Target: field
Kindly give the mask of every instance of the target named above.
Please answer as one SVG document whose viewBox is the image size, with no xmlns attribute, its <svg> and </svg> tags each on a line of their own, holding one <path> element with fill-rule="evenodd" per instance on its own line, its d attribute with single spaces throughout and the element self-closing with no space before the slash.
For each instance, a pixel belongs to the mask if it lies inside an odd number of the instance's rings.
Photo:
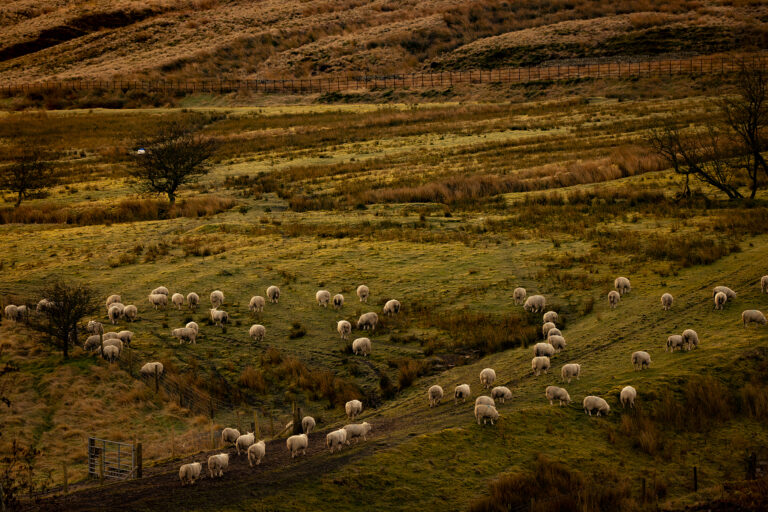
<svg viewBox="0 0 768 512">
<path fill-rule="evenodd" d="M 500 475 L 523 475 L 561 463 L 589 483 L 585 488 L 611 487 L 613 494 L 581 496 L 615 510 L 680 510 L 704 501 L 736 507 L 746 469 L 745 454 L 768 447 L 767 329 L 741 326 L 742 309 L 768 309 L 768 296 L 759 292 L 768 249 L 768 199 L 764 191 L 748 204 L 727 202 L 712 189 L 695 181 L 692 199 L 677 198 L 683 181 L 644 145 L 647 131 L 666 118 L 682 126 L 706 126 L 718 89 L 704 80 L 681 82 L 662 95 L 651 93 L 661 82 L 645 79 L 626 83 L 590 82 L 549 88 L 541 84 L 510 89 L 519 101 L 456 101 L 281 105 L 250 107 L 188 105 L 185 109 L 76 110 L 1 114 L 0 140 L 34 134 L 60 154 L 61 183 L 15 210 L 9 194 L 0 210 L 1 303 L 37 303 L 40 289 L 55 276 L 88 283 L 105 298 L 115 292 L 139 308 L 140 320 L 118 326 L 136 332 L 129 361 L 110 364 L 77 348 L 67 362 L 26 327 L 4 319 L 0 325 L 0 362 L 18 370 L 0 377 L 0 387 L 12 403 L 0 418 L 3 452 L 13 441 L 42 451 L 29 457 L 36 488 L 61 484 L 66 461 L 70 483 L 84 478 L 86 437 L 142 442 L 150 465 L 144 480 L 86 489 L 37 504 L 41 509 L 159 508 L 178 510 L 350 510 L 374 504 L 383 510 L 492 510 L 481 502 Z M 133 139 L 172 119 L 188 119 L 221 144 L 212 173 L 180 194 L 178 206 L 137 194 L 128 177 Z M 248 425 L 257 412 L 262 437 L 271 438 L 290 420 L 293 403 L 319 420 L 308 457 L 292 463 L 281 439 L 269 443 L 265 466 L 250 470 L 242 456 L 220 482 L 205 478 L 192 490 L 177 486 L 180 461 L 203 460 L 211 428 Z M 540 340 L 541 315 L 525 313 L 511 298 L 517 285 L 547 297 L 548 308 L 558 311 L 567 348 L 553 358 L 552 371 L 536 378 L 531 371 L 532 344 Z M 511 387 L 514 399 L 498 406 L 502 417 L 495 426 L 475 424 L 470 403 L 453 405 L 453 386 L 469 382 L 473 399 L 482 393 L 478 375 L 485 367 L 496 368 L 497 384 Z M 381 319 L 370 358 L 356 357 L 335 330 L 336 321 L 377 310 L 391 297 L 403 302 L 402 313 Z M 354 397 L 366 402 L 362 419 L 373 424 L 373 438 L 332 455 L 323 448 L 324 433 L 346 423 L 342 405 Z M 154 310 L 145 298 L 159 285 L 203 298 L 199 311 Z M 582 378 L 565 386 L 574 402 L 567 407 L 550 406 L 543 394 L 567 361 L 582 364 Z M 162 360 L 172 390 L 159 391 L 136 375 L 141 363 Z M 687 328 L 696 329 L 702 344 L 691 352 L 665 352 L 666 338 Z M 208 294 L 222 289 L 231 323 L 223 329 L 208 322 Z M 254 316 L 247 301 L 274 283 L 282 289 L 280 301 Z M 607 398 L 612 410 L 608 417 L 586 417 L 580 403 L 590 393 Z M 179 345 L 169 331 L 191 320 L 201 323 L 198 343 Z M 632 291 L 611 311 L 606 298 L 619 274 L 632 279 Z M 712 310 L 712 287 L 727 284 L 739 294 L 722 312 Z M 318 288 L 345 295 L 341 311 L 319 307 L 313 298 Z M 640 392 L 635 411 L 622 410 L 617 393 L 630 383 Z M 646 349 L 654 360 L 649 370 L 634 372 L 629 354 Z M 426 390 L 437 382 L 447 394 L 437 409 L 427 407 Z M 266 326 L 266 340 L 255 344 L 247 335 L 252 322 Z M 543 511 L 563 496 L 551 488 L 536 500 Z M 368 305 L 358 302 L 354 289 L 363 282 L 372 290 Z M 676 297 L 672 311 L 663 312 L 658 298 L 667 290 Z M 177 400 L 172 386 L 192 390 L 193 400 Z M 205 401 L 216 404 L 212 421 Z"/>
</svg>

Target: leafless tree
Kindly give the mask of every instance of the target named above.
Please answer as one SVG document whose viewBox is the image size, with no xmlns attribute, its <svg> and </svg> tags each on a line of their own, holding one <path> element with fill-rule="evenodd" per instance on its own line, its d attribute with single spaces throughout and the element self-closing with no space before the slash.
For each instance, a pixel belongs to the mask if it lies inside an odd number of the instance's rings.
<svg viewBox="0 0 768 512">
<path fill-rule="evenodd" d="M 31 140 L 11 148 L 5 158 L 10 162 L 0 167 L 0 189 L 9 190 L 16 195 L 16 208 L 20 205 L 23 199 L 27 198 L 32 194 L 56 184 L 56 178 L 49 160 L 50 156 L 45 150 L 42 142 L 37 140 Z"/>
</svg>

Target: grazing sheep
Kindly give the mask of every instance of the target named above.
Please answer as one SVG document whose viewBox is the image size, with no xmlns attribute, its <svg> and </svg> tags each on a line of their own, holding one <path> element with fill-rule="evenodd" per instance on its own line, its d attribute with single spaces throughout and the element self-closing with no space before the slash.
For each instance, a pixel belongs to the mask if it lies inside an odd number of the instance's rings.
<svg viewBox="0 0 768 512">
<path fill-rule="evenodd" d="M 189 484 L 190 485 L 194 484 L 201 474 L 202 468 L 202 464 L 198 462 L 193 463 L 185 464 L 180 467 L 179 474 L 180 481 L 182 486 Z"/>
<path fill-rule="evenodd" d="M 728 299 L 727 295 L 723 292 L 717 292 L 717 293 L 714 297 L 714 305 L 713 309 L 718 310 L 722 310 L 724 306 Z"/>
<path fill-rule="evenodd" d="M 228 315 L 225 311 L 214 309 L 210 309 L 210 315 L 212 322 L 221 327 L 228 322 Z"/>
<path fill-rule="evenodd" d="M 261 440 L 257 442 L 252 444 L 248 447 L 247 456 L 249 463 L 249 467 L 260 464 L 265 455 L 265 442 Z"/>
<path fill-rule="evenodd" d="M 173 329 L 171 333 L 172 337 L 178 338 L 181 345 L 185 339 L 186 340 L 195 345 L 196 341 L 197 331 L 192 328 L 184 327 L 180 328 Z"/>
<path fill-rule="evenodd" d="M 190 321 L 184 326 L 187 328 L 189 328 L 194 329 L 197 334 L 199 334 L 199 325 L 195 322 L 194 321 Z"/>
<path fill-rule="evenodd" d="M 189 306 L 190 310 L 196 310 L 199 304 L 200 300 L 200 298 L 198 294 L 194 292 L 190 292 L 187 296 L 186 299 Z"/>
<path fill-rule="evenodd" d="M 369 288 L 365 285 L 359 285 L 356 291 L 357 295 L 359 298 L 360 302 L 364 302 L 367 303 L 368 298 L 370 294 L 370 292 Z"/>
<path fill-rule="evenodd" d="M 492 398 L 488 396 L 482 395 L 478 397 L 477 397 L 475 402 L 475 406 L 480 405 L 490 405 L 495 407 L 495 402 L 493 398 Z"/>
<path fill-rule="evenodd" d="M 683 350 L 685 343 L 682 335 L 670 335 L 667 340 L 667 343 L 665 348 L 665 352 L 667 351 L 674 352 L 678 348 L 681 350 Z"/>
<path fill-rule="evenodd" d="M 398 314 L 401 308 L 401 304 L 398 300 L 392 299 L 385 303 L 383 310 L 383 315 L 391 315 Z"/>
<path fill-rule="evenodd" d="M 164 372 L 164 367 L 162 363 L 158 362 L 150 362 L 143 365 L 139 373 L 143 376 L 154 376 L 156 373 L 160 375 Z"/>
<path fill-rule="evenodd" d="M 111 363 L 115 362 L 119 357 L 120 351 L 118 347 L 113 345 L 105 346 L 102 350 L 102 357 L 106 360 Z"/>
<path fill-rule="evenodd" d="M 735 299 L 737 295 L 737 293 L 728 287 L 724 286 L 717 286 L 713 289 L 713 293 L 712 296 L 715 297 L 719 292 L 725 293 L 728 299 Z"/>
<path fill-rule="evenodd" d="M 617 306 L 620 300 L 620 295 L 618 291 L 613 290 L 611 291 L 610 291 L 608 295 L 608 299 L 609 305 L 611 309 L 615 309 Z"/>
<path fill-rule="evenodd" d="M 558 313 L 554 311 L 547 311 L 543 316 L 543 323 L 547 323 L 550 322 L 554 324 L 556 324 L 558 320 Z"/>
<path fill-rule="evenodd" d="M 135 321 L 137 319 L 138 315 L 138 310 L 136 306 L 134 305 L 126 305 L 123 312 L 125 317 L 131 322 Z"/>
<path fill-rule="evenodd" d="M 248 448 L 256 442 L 255 437 L 252 431 L 248 433 L 239 435 L 235 443 L 235 446 L 237 450 L 237 455 L 240 455 L 241 450 L 247 455 Z"/>
<path fill-rule="evenodd" d="M 587 396 L 583 401 L 583 406 L 585 413 L 588 413 L 591 417 L 593 411 L 597 411 L 597 416 L 607 415 L 610 410 L 610 407 L 607 402 L 603 399 L 599 397 L 595 396 Z"/>
<path fill-rule="evenodd" d="M 305 416 L 302 420 L 302 428 L 303 432 L 307 434 L 311 433 L 314 428 L 316 424 L 316 423 L 313 417 L 309 416 Z"/>
<path fill-rule="evenodd" d="M 672 306 L 674 300 L 672 295 L 668 293 L 664 293 L 661 297 L 661 302 L 663 310 L 666 311 L 670 310 Z"/>
<path fill-rule="evenodd" d="M 100 322 L 92 320 L 88 322 L 87 327 L 87 332 L 94 334 L 102 334 L 104 333 L 103 324 Z"/>
<path fill-rule="evenodd" d="M 333 306 L 336 309 L 341 309 L 344 303 L 344 296 L 341 294 L 335 294 L 332 300 Z"/>
<path fill-rule="evenodd" d="M 220 454 L 213 455 L 208 458 L 208 465 L 209 473 L 211 478 L 218 477 L 223 477 L 224 470 L 227 469 L 229 460 L 229 454 L 225 453 L 218 453 Z"/>
<path fill-rule="evenodd" d="M 110 306 L 115 303 L 122 303 L 121 296 L 117 294 L 114 294 L 109 296 L 106 300 L 106 307 L 108 310 Z"/>
<path fill-rule="evenodd" d="M 550 357 L 555 354 L 555 348 L 548 343 L 541 342 L 534 345 L 534 357 L 542 356 L 546 356 Z"/>
<path fill-rule="evenodd" d="M 115 304 L 109 307 L 108 316 L 112 324 L 117 324 L 120 317 L 121 317 L 122 309 Z"/>
<path fill-rule="evenodd" d="M 370 432 L 372 428 L 370 424 L 366 422 L 359 424 L 349 424 L 344 426 L 343 429 L 347 432 L 346 439 L 346 444 L 350 444 L 351 439 L 355 439 L 356 444 L 359 440 L 362 436 L 363 441 L 367 441 L 367 436 Z"/>
<path fill-rule="evenodd" d="M 489 419 L 492 425 L 496 424 L 493 422 L 498 421 L 500 416 L 497 410 L 494 406 L 481 404 L 475 406 L 474 413 L 478 425 L 480 425 L 482 420 L 484 426 Z"/>
<path fill-rule="evenodd" d="M 497 400 L 503 404 L 508 399 L 512 399 L 512 394 L 508 387 L 502 386 L 496 386 L 491 391 L 491 396 L 493 400 Z M 494 403 L 490 405 L 495 405 Z"/>
<path fill-rule="evenodd" d="M 52 309 L 54 305 L 54 303 L 53 302 L 49 300 L 44 298 L 45 299 L 42 299 L 37 303 L 36 310 L 37 313 L 44 313 Z"/>
<path fill-rule="evenodd" d="M 682 335 L 687 351 L 697 347 L 699 343 L 699 338 L 697 332 L 692 329 L 687 329 L 683 331 Z"/>
<path fill-rule="evenodd" d="M 460 399 L 465 404 L 467 398 L 469 397 L 471 393 L 470 386 L 467 384 L 462 384 L 455 387 L 454 398 L 454 403 L 457 404 Z"/>
<path fill-rule="evenodd" d="M 561 375 L 562 381 L 566 381 L 566 379 L 569 384 L 574 377 L 579 381 L 580 375 L 580 364 L 575 363 L 565 364 L 561 369 Z"/>
<path fill-rule="evenodd" d="M 651 357 L 647 352 L 643 351 L 637 351 L 632 354 L 631 359 L 635 370 L 642 370 L 650 366 L 651 362 Z"/>
<path fill-rule="evenodd" d="M 347 431 L 343 428 L 336 430 L 331 432 L 326 435 L 326 447 L 330 449 L 330 453 L 333 453 L 335 448 L 339 451 L 341 450 L 344 444 L 347 444 Z"/>
<path fill-rule="evenodd" d="M 84 343 L 83 348 L 86 351 L 91 351 L 101 347 L 102 339 L 101 335 L 90 335 Z"/>
<path fill-rule="evenodd" d="M 541 313 L 546 305 L 546 301 L 544 297 L 540 295 L 532 295 L 525 300 L 524 307 L 524 311 L 531 313 Z"/>
<path fill-rule="evenodd" d="M 115 339 L 119 339 L 119 333 L 117 332 L 108 332 L 103 334 L 103 338 L 104 340 Z"/>
<path fill-rule="evenodd" d="M 300 451 L 302 455 L 306 455 L 306 450 L 308 446 L 308 436 L 305 434 L 300 434 L 298 435 L 293 435 L 288 438 L 286 442 L 286 445 L 291 454 L 292 459 L 298 455 Z"/>
<path fill-rule="evenodd" d="M 174 293 L 171 298 L 171 302 L 176 306 L 180 311 L 182 307 L 184 302 L 184 297 L 182 294 L 178 293 Z"/>
<path fill-rule="evenodd" d="M 350 401 L 346 402 L 345 407 L 345 411 L 347 415 L 350 420 L 354 420 L 358 415 L 362 413 L 363 409 L 363 405 L 361 401 L 355 399 Z"/>
<path fill-rule="evenodd" d="M 217 309 L 223 305 L 224 301 L 224 296 L 223 292 L 219 290 L 216 290 L 210 293 L 210 301 L 213 309 Z"/>
<path fill-rule="evenodd" d="M 556 328 L 555 324 L 552 322 L 547 322 L 542 325 L 542 334 L 545 339 L 546 339 L 550 330 Z"/>
<path fill-rule="evenodd" d="M 330 292 L 326 290 L 319 290 L 316 294 L 316 299 L 319 305 L 326 308 L 330 302 L 331 298 Z"/>
<path fill-rule="evenodd" d="M 496 379 L 496 374 L 494 370 L 490 368 L 484 368 L 480 373 L 480 381 L 482 385 L 483 385 L 485 389 L 490 389 L 493 383 Z"/>
<path fill-rule="evenodd" d="M 260 296 L 254 296 L 250 299 L 249 306 L 249 310 L 253 313 L 258 313 L 262 312 L 265 305 L 265 301 L 264 297 Z"/>
<path fill-rule="evenodd" d="M 276 286 L 274 285 L 267 287 L 266 294 L 271 303 L 278 303 L 280 295 L 280 289 Z"/>
<path fill-rule="evenodd" d="M 549 330 L 546 337 L 547 339 L 551 336 L 562 336 L 562 332 L 556 327 Z"/>
<path fill-rule="evenodd" d="M 634 402 L 637 396 L 637 393 L 634 387 L 630 386 L 625 386 L 620 393 L 620 402 L 625 409 L 627 405 L 633 408 L 634 406 Z"/>
<path fill-rule="evenodd" d="M 20 305 L 18 306 L 17 307 L 17 321 L 21 321 L 27 316 L 28 310 L 26 305 Z"/>
<path fill-rule="evenodd" d="M 513 292 L 514 303 L 517 305 L 522 304 L 525 299 L 526 295 L 526 289 L 521 287 L 517 287 Z"/>
<path fill-rule="evenodd" d="M 553 335 L 548 336 L 548 341 L 555 350 L 557 352 L 561 351 L 561 350 L 565 349 L 566 345 L 566 341 L 563 336 Z"/>
<path fill-rule="evenodd" d="M 257 342 L 263 341 L 266 333 L 266 330 L 264 326 L 259 324 L 253 324 L 249 330 L 249 334 L 252 339 Z"/>
<path fill-rule="evenodd" d="M 548 386 L 545 391 L 545 396 L 549 401 L 550 405 L 553 405 L 554 400 L 558 400 L 560 406 L 568 405 L 571 401 L 569 394 L 566 389 L 560 387 L 554 386 Z"/>
<path fill-rule="evenodd" d="M 361 354 L 359 355 L 367 356 L 371 353 L 371 340 L 368 338 L 358 338 L 353 341 L 352 346 L 353 353 L 356 355 Z"/>
<path fill-rule="evenodd" d="M 768 275 L 763 275 L 760 282 L 761 288 L 761 292 L 764 293 L 768 293 Z"/>
<path fill-rule="evenodd" d="M 124 343 L 119 339 L 114 338 L 116 339 L 107 339 L 103 340 L 102 347 L 106 347 L 113 346 L 117 348 L 118 350 L 118 357 L 124 348 Z"/>
<path fill-rule="evenodd" d="M 625 277 L 617 277 L 614 282 L 614 286 L 616 289 L 622 296 L 631 291 L 630 280 Z"/>
<path fill-rule="evenodd" d="M 166 294 L 150 294 L 148 297 L 149 302 L 153 305 L 156 311 L 159 307 L 166 307 L 168 298 Z"/>
<path fill-rule="evenodd" d="M 167 296 L 169 295 L 169 290 L 165 286 L 161 286 L 152 290 L 151 294 L 161 294 Z"/>
<path fill-rule="evenodd" d="M 19 318 L 18 306 L 14 305 L 7 305 L 4 310 L 5 315 L 8 319 L 12 320 L 17 321 L 17 318 Z"/>
<path fill-rule="evenodd" d="M 234 445 L 237 441 L 241 434 L 237 429 L 231 428 L 223 428 L 221 435 L 221 439 L 222 445 L 226 445 L 226 444 L 230 443 Z"/>
<path fill-rule="evenodd" d="M 374 331 L 378 323 L 378 315 L 374 312 L 369 312 L 361 315 L 358 320 L 357 325 L 357 329 L 368 330 Z"/>
<path fill-rule="evenodd" d="M 745 328 L 750 323 L 754 323 L 760 325 L 766 325 L 767 321 L 765 315 L 761 311 L 757 310 L 745 310 L 742 314 L 742 321 Z"/>
<path fill-rule="evenodd" d="M 434 385 L 429 388 L 428 392 L 429 408 L 435 407 L 439 404 L 443 397 L 444 393 L 442 387 L 438 385 Z"/>
<path fill-rule="evenodd" d="M 129 345 L 131 344 L 134 333 L 132 331 L 124 330 L 117 333 L 118 339 L 120 339 L 125 345 Z"/>
<path fill-rule="evenodd" d="M 352 329 L 349 322 L 345 320 L 337 321 L 337 330 L 340 335 L 342 340 L 346 340 Z"/>
<path fill-rule="evenodd" d="M 531 365 L 535 376 L 539 376 L 542 371 L 546 374 L 550 368 L 551 365 L 549 357 L 545 356 L 537 356 L 532 359 Z"/>
</svg>

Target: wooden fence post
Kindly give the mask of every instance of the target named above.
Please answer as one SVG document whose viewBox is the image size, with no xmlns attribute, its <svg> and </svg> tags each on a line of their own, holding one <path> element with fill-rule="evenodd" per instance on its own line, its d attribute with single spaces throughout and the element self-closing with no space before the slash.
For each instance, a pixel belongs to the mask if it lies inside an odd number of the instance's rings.
<svg viewBox="0 0 768 512">
<path fill-rule="evenodd" d="M 103 449 L 100 449 L 99 454 L 98 460 L 99 470 L 98 472 L 100 485 L 102 485 L 104 480 L 104 456 Z"/>
<path fill-rule="evenodd" d="M 698 479 L 697 468 L 695 465 L 693 468 L 694 493 L 695 492 L 697 492 L 698 488 Z"/>
<path fill-rule="evenodd" d="M 142 443 L 138 442 L 135 446 L 136 454 L 135 460 L 136 458 L 136 478 L 142 478 L 143 474 L 143 460 L 142 453 L 143 455 L 142 447 Z"/>
<path fill-rule="evenodd" d="M 256 438 L 256 439 L 260 438 L 260 432 L 257 413 L 255 409 L 253 412 L 253 432 Z"/>
<path fill-rule="evenodd" d="M 210 426 L 210 432 L 211 446 L 211 450 L 215 450 L 216 446 L 216 441 L 214 433 L 214 427 L 213 422 L 211 419 Z"/>
</svg>

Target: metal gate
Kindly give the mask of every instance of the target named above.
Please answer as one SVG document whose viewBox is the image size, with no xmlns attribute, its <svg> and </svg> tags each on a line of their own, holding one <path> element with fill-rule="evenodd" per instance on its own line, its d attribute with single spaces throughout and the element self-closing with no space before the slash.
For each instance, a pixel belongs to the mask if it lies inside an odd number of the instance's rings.
<svg viewBox="0 0 768 512">
<path fill-rule="evenodd" d="M 128 479 L 140 476 L 140 468 L 137 473 L 137 467 L 141 467 L 141 458 L 140 451 L 133 444 L 117 442 L 89 437 L 88 442 L 88 474 L 93 477 L 100 478 Z"/>
</svg>

